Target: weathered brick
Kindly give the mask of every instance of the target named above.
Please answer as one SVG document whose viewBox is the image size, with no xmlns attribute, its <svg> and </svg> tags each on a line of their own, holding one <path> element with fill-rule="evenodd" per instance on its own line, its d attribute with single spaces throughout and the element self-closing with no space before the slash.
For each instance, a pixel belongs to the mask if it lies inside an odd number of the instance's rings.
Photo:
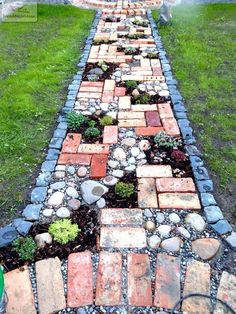
<svg viewBox="0 0 236 314">
<path fill-rule="evenodd" d="M 31 284 L 28 266 L 24 266 L 19 269 L 14 270 L 9 272 L 4 275 L 5 281 L 5 289 L 8 297 L 8 301 L 6 311 L 7 314 L 37 314 L 34 303 L 34 297 Z"/>
<path fill-rule="evenodd" d="M 97 276 L 96 291 L 96 302 L 95 300 L 96 305 L 110 306 L 121 305 L 121 296 L 122 292 L 121 281 L 122 259 L 121 253 L 117 253 L 101 252 L 99 256 L 99 260 Z"/>
<path fill-rule="evenodd" d="M 157 110 L 157 105 L 153 104 L 154 105 L 143 104 L 145 105 L 133 105 L 131 106 L 131 110 L 135 112 L 140 112 L 155 111 Z"/>
<path fill-rule="evenodd" d="M 100 99 L 102 95 L 102 93 L 94 92 L 79 92 L 77 96 L 77 98 L 86 98 L 91 99 L 89 98 L 94 99 Z"/>
<path fill-rule="evenodd" d="M 144 165 L 142 166 L 138 166 L 136 170 L 137 177 L 148 178 L 157 178 L 168 177 L 172 177 L 172 171 L 171 166 L 167 165 Z"/>
<path fill-rule="evenodd" d="M 126 92 L 126 88 L 124 87 L 116 87 L 115 90 L 115 96 L 125 96 Z"/>
<path fill-rule="evenodd" d="M 146 126 L 146 122 L 145 119 L 141 120 L 142 119 L 130 119 L 126 120 L 119 120 L 119 124 L 118 122 L 119 127 L 125 127 L 129 128 L 136 127 L 142 127 Z"/>
<path fill-rule="evenodd" d="M 67 307 L 78 307 L 93 304 L 93 275 L 91 255 L 90 251 L 84 251 L 86 252 L 76 253 L 70 254 L 68 258 L 68 282 L 67 303 Z"/>
<path fill-rule="evenodd" d="M 82 87 L 89 87 L 87 88 L 92 87 L 103 87 L 104 83 L 102 82 L 96 82 L 86 81 L 82 81 L 81 86 Z"/>
<path fill-rule="evenodd" d="M 120 110 L 125 109 L 130 109 L 131 105 L 131 101 L 130 96 L 121 96 L 123 97 L 119 97 L 119 103 L 118 105 Z"/>
<path fill-rule="evenodd" d="M 62 149 L 62 153 L 76 153 L 79 145 L 80 145 L 81 139 L 81 134 L 75 133 L 68 133 L 63 143 Z"/>
<path fill-rule="evenodd" d="M 96 154 L 94 155 L 93 155 L 91 163 L 90 176 L 92 178 L 102 178 L 106 176 L 107 164 L 108 156 L 106 155 L 100 154 Z"/>
<path fill-rule="evenodd" d="M 201 209 L 201 207 L 199 199 L 197 194 L 193 193 L 161 193 L 163 194 L 158 194 L 159 207 L 164 209 L 165 208 L 185 209 Z"/>
<path fill-rule="evenodd" d="M 128 301 L 129 305 L 138 306 L 152 306 L 152 299 L 151 280 L 150 263 L 148 254 L 128 254 L 127 262 L 128 282 Z"/>
<path fill-rule="evenodd" d="M 103 139 L 103 143 L 106 144 L 116 144 L 118 140 L 118 126 L 105 126 L 104 128 Z"/>
<path fill-rule="evenodd" d="M 102 93 L 103 88 L 102 86 L 100 87 L 91 86 L 87 87 L 86 86 L 82 86 L 81 88 L 80 86 L 79 92 L 89 92 L 87 91 L 91 92 L 95 92 Z"/>
<path fill-rule="evenodd" d="M 142 210 L 137 208 L 131 208 L 133 209 L 125 208 L 103 208 L 101 214 L 101 224 L 107 225 L 111 224 L 112 225 L 142 225 L 143 220 L 142 217 Z"/>
<path fill-rule="evenodd" d="M 138 181 L 138 203 L 140 208 L 157 208 L 158 206 L 156 191 L 155 184 L 155 179 L 153 178 L 140 178 Z"/>
<path fill-rule="evenodd" d="M 151 127 L 161 126 L 162 125 L 160 119 L 159 115 L 157 111 L 149 111 L 145 113 L 146 117 L 147 125 Z"/>
<path fill-rule="evenodd" d="M 62 275 L 61 270 L 61 264 L 60 260 L 56 257 L 57 258 L 51 258 L 39 261 L 35 263 L 36 271 L 36 275 L 38 296 L 39 314 L 46 314 L 53 313 L 66 308 L 66 303 L 64 293 L 64 287 Z"/>
<path fill-rule="evenodd" d="M 235 276 L 224 271 L 222 274 L 218 291 L 217 295 L 217 299 L 218 298 L 230 305 L 232 309 L 236 309 L 236 276 Z M 223 305 L 218 302 L 216 308 L 214 312 L 214 314 L 222 314 L 226 313 L 226 309 Z"/>
<path fill-rule="evenodd" d="M 80 144 L 79 148 L 78 149 L 78 153 L 83 154 L 109 154 L 109 145 L 101 144 Z"/>
<path fill-rule="evenodd" d="M 125 112 L 120 112 L 118 113 L 118 117 L 119 121 L 121 119 L 127 120 L 128 119 L 140 119 L 144 120 L 145 118 L 144 112 L 139 112 L 127 111 Z"/>
<path fill-rule="evenodd" d="M 210 295 L 210 268 L 209 264 L 200 262 L 195 260 L 193 260 L 188 263 L 184 285 L 183 296 L 187 296 L 189 294 L 195 293 L 199 293 L 203 294 Z M 212 313 L 210 306 L 210 300 L 205 298 L 199 297 L 192 297 L 183 301 L 182 306 L 182 310 L 190 314 L 208 314 Z"/>
<path fill-rule="evenodd" d="M 163 120 L 162 118 L 162 123 L 165 131 L 168 135 L 176 137 L 180 136 L 180 132 L 179 129 L 177 122 L 174 118 L 167 118 L 169 119 L 164 118 Z"/>
<path fill-rule="evenodd" d="M 155 285 L 155 289 L 154 306 L 159 307 L 167 308 L 168 309 L 172 309 L 176 303 L 180 298 L 180 258 L 178 257 L 170 256 L 164 253 L 158 253 L 157 256 L 156 279 Z"/>
<path fill-rule="evenodd" d="M 62 154 L 59 156 L 58 163 L 60 165 L 77 165 L 75 164 L 84 165 L 90 165 L 91 160 L 92 156 L 91 154 L 69 154 L 65 153 L 67 154 Z"/>
<path fill-rule="evenodd" d="M 104 91 L 102 95 L 102 102 L 107 103 L 112 102 L 113 100 L 114 95 L 112 91 Z"/>
<path fill-rule="evenodd" d="M 115 88 L 115 80 L 105 80 L 104 89 L 104 91 L 113 91 Z"/>
<path fill-rule="evenodd" d="M 157 178 L 156 181 L 157 192 L 195 192 L 195 185 L 192 179 L 193 178 Z"/>
<path fill-rule="evenodd" d="M 137 136 L 153 136 L 164 130 L 163 127 L 141 127 L 139 128 L 135 128 L 135 132 Z"/>
<path fill-rule="evenodd" d="M 102 227 L 101 229 L 100 242 L 100 246 L 104 248 L 142 248 L 146 247 L 146 239 L 145 230 L 142 228 L 126 227 Z"/>
<path fill-rule="evenodd" d="M 168 103 L 161 103 L 163 104 L 158 104 L 159 114 L 161 119 L 172 118 L 174 118 L 173 112 L 171 108 L 171 105 Z"/>
</svg>

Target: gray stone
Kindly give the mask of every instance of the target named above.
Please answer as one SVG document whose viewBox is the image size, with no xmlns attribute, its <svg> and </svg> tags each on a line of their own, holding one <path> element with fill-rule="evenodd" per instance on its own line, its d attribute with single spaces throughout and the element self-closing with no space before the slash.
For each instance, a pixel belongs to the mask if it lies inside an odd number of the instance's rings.
<svg viewBox="0 0 236 314">
<path fill-rule="evenodd" d="M 52 138 L 50 142 L 49 147 L 52 148 L 60 149 L 62 145 L 63 139 L 64 138 L 54 138 L 56 137 Z"/>
<path fill-rule="evenodd" d="M 126 155 L 125 151 L 121 148 L 116 148 L 113 153 L 113 158 L 119 161 L 125 160 L 126 159 Z"/>
<path fill-rule="evenodd" d="M 203 218 L 198 214 L 194 213 L 189 213 L 191 214 L 188 214 L 185 220 L 186 223 L 188 224 L 194 229 L 199 232 L 201 232 L 205 229 L 206 225 L 206 224 Z"/>
<path fill-rule="evenodd" d="M 156 228 L 156 226 L 154 222 L 152 221 L 147 221 L 145 224 L 145 229 L 151 232 L 155 230 Z"/>
<path fill-rule="evenodd" d="M 84 200 L 87 204 L 92 204 L 99 200 L 104 194 L 108 192 L 108 188 L 105 186 L 96 181 L 88 180 L 82 183 L 80 187 L 82 196 Z"/>
<path fill-rule="evenodd" d="M 68 202 L 68 206 L 70 209 L 75 210 L 79 209 L 81 204 L 80 200 L 76 199 L 70 199 Z"/>
<path fill-rule="evenodd" d="M 48 200 L 48 205 L 56 207 L 60 206 L 63 202 L 64 198 L 64 193 L 63 193 L 59 191 L 55 192 L 50 196 L 50 198 Z"/>
<path fill-rule="evenodd" d="M 214 206 L 210 206 L 204 207 L 204 212 L 206 216 L 206 218 L 209 224 L 210 223 L 214 223 L 224 218 L 222 213 L 219 207 L 212 205 Z"/>
<path fill-rule="evenodd" d="M 47 245 L 45 244 L 51 244 L 52 242 L 52 236 L 48 233 L 44 233 L 36 235 L 34 239 L 38 248 L 42 249 L 43 248 Z"/>
<path fill-rule="evenodd" d="M 107 112 L 109 109 L 109 104 L 107 103 L 102 103 L 100 106 L 102 111 Z"/>
<path fill-rule="evenodd" d="M 189 239 L 190 238 L 190 234 L 188 230 L 186 228 L 182 227 L 177 227 L 177 229 L 176 229 L 179 234 L 186 239 Z"/>
<path fill-rule="evenodd" d="M 134 157 L 130 157 L 128 160 L 128 164 L 135 164 L 136 162 L 135 158 Z"/>
<path fill-rule="evenodd" d="M 69 197 L 76 198 L 79 196 L 79 195 L 75 188 L 71 187 L 69 187 L 66 189 L 66 193 Z"/>
<path fill-rule="evenodd" d="M 233 229 L 232 228 L 228 221 L 224 219 L 223 219 L 221 220 L 220 220 L 216 223 L 211 225 L 212 229 L 217 233 L 220 235 L 222 235 L 226 234 L 230 232 L 232 232 Z"/>
<path fill-rule="evenodd" d="M 85 309 L 81 308 L 77 310 L 77 314 L 87 314 L 87 311 Z"/>
<path fill-rule="evenodd" d="M 157 229 L 161 237 L 168 237 L 171 231 L 171 226 L 167 225 L 162 225 L 157 228 Z"/>
<path fill-rule="evenodd" d="M 162 241 L 161 246 L 164 249 L 168 252 L 179 252 L 180 248 L 182 244 L 182 240 L 180 238 L 176 237 L 173 237 Z"/>
<path fill-rule="evenodd" d="M 75 170 L 76 172 L 75 167 L 71 166 L 70 166 L 67 168 L 67 172 L 72 175 L 75 174 Z"/>
<path fill-rule="evenodd" d="M 54 132 L 53 137 L 56 138 L 60 138 L 64 139 L 66 135 L 66 130 L 60 129 L 56 129 Z"/>
<path fill-rule="evenodd" d="M 232 232 L 231 235 L 229 235 L 226 239 L 226 241 L 235 252 L 236 250 L 236 232 Z"/>
<path fill-rule="evenodd" d="M 114 186 L 118 181 L 118 179 L 112 176 L 107 176 L 103 179 L 103 183 L 108 186 Z"/>
<path fill-rule="evenodd" d="M 49 172 L 44 172 L 40 174 L 36 180 L 36 186 L 40 187 L 44 187 L 48 186 L 51 181 L 51 173 Z"/>
<path fill-rule="evenodd" d="M 125 166 L 125 171 L 131 172 L 135 170 L 136 168 L 136 166 L 134 165 L 130 165 L 126 167 Z"/>
<path fill-rule="evenodd" d="M 201 201 L 203 206 L 217 205 L 215 204 L 217 204 L 215 199 L 213 195 L 209 193 L 200 193 Z"/>
<path fill-rule="evenodd" d="M 21 218 L 17 218 L 19 219 L 14 219 L 13 224 L 12 224 L 22 236 L 26 236 L 28 233 L 33 224 L 34 223 L 32 223 Z"/>
<path fill-rule="evenodd" d="M 126 138 L 121 141 L 121 144 L 126 146 L 131 147 L 135 145 L 136 141 L 134 138 L 130 137 Z"/>
<path fill-rule="evenodd" d="M 124 175 L 124 171 L 122 170 L 113 170 L 112 173 L 113 176 L 118 178 L 122 178 Z"/>
<path fill-rule="evenodd" d="M 100 198 L 96 203 L 96 206 L 100 209 L 104 208 L 106 206 L 106 202 L 104 198 Z"/>
<path fill-rule="evenodd" d="M 54 174 L 54 178 L 56 179 L 60 179 L 65 178 L 65 171 L 56 171 Z"/>
<path fill-rule="evenodd" d="M 198 180 L 208 180 L 209 178 L 208 172 L 207 172 L 206 168 L 202 167 L 198 167 L 194 169 L 194 175 L 197 181 Z"/>
<path fill-rule="evenodd" d="M 82 177 L 86 176 L 87 172 L 87 168 L 85 167 L 80 167 L 77 171 L 77 176 Z"/>
<path fill-rule="evenodd" d="M 10 225 L 7 225 L 2 228 L 0 228 L 0 248 L 5 247 L 12 243 L 19 235 L 17 231 L 14 227 Z"/>
<path fill-rule="evenodd" d="M 56 182 L 50 185 L 50 188 L 53 190 L 59 190 L 64 188 L 66 184 L 65 183 L 64 181 L 58 181 L 60 182 Z"/>
<path fill-rule="evenodd" d="M 137 147 L 132 147 L 131 150 L 131 154 L 133 157 L 137 157 L 140 153 L 140 149 Z"/>
<path fill-rule="evenodd" d="M 54 171 L 56 164 L 56 160 L 46 160 L 46 161 L 42 163 L 41 170 L 41 171 L 50 172 Z"/>
<path fill-rule="evenodd" d="M 89 74 L 100 75 L 102 75 L 104 73 L 102 69 L 100 68 L 93 68 L 95 69 L 91 69 L 89 72 Z"/>
<path fill-rule="evenodd" d="M 196 181 L 198 189 L 200 193 L 211 192 L 213 191 L 213 182 L 210 180 L 206 180 L 198 181 L 198 180 Z"/>
<path fill-rule="evenodd" d="M 109 167 L 113 168 L 114 169 L 118 167 L 119 163 L 118 161 L 109 160 L 108 163 Z"/>
<path fill-rule="evenodd" d="M 175 213 L 171 213 L 169 216 L 169 220 L 174 223 L 176 224 L 180 222 L 180 217 Z"/>
<path fill-rule="evenodd" d="M 59 150 L 55 149 L 49 149 L 46 157 L 46 160 L 57 160 L 59 154 Z"/>
<path fill-rule="evenodd" d="M 47 187 L 37 187 L 33 189 L 31 195 L 31 202 L 34 203 L 41 203 L 45 200 L 47 193 Z"/>
<path fill-rule="evenodd" d="M 157 235 L 153 235 L 147 239 L 148 244 L 150 248 L 155 249 L 157 249 L 159 246 L 161 242 L 161 240 Z"/>
<path fill-rule="evenodd" d="M 66 218 L 70 217 L 70 211 L 65 207 L 61 207 L 56 211 L 56 215 L 60 218 Z"/>
<path fill-rule="evenodd" d="M 53 209 L 49 209 L 47 208 L 43 210 L 42 213 L 45 217 L 51 217 L 53 214 L 54 210 Z"/>
<path fill-rule="evenodd" d="M 31 205 L 27 205 L 23 212 L 23 214 L 22 214 L 27 220 L 32 221 L 37 221 L 39 219 L 39 215 L 40 211 L 43 207 L 43 205 L 41 204 L 36 205 L 30 204 Z"/>
<path fill-rule="evenodd" d="M 150 218 L 153 216 L 153 215 L 150 209 L 146 208 L 144 211 L 144 213 L 145 217 Z"/>
<path fill-rule="evenodd" d="M 157 213 L 156 216 L 156 220 L 158 223 L 162 223 L 164 221 L 165 217 L 163 213 Z"/>
</svg>

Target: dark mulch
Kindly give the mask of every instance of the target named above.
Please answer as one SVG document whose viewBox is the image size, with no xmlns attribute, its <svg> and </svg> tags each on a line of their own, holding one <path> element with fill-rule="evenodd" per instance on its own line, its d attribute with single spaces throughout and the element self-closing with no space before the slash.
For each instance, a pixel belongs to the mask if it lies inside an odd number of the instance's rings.
<svg viewBox="0 0 236 314">
<path fill-rule="evenodd" d="M 95 46 L 99 45 L 104 44 L 110 45 L 116 42 L 115 40 L 94 40 L 92 45 Z"/>
<path fill-rule="evenodd" d="M 139 48 L 135 48 L 135 50 L 129 53 L 128 53 L 126 49 L 129 47 L 123 47 L 119 46 L 117 49 L 118 52 L 123 52 L 127 55 L 141 55 L 141 50 Z"/>
<path fill-rule="evenodd" d="M 128 173 L 130 174 L 125 174 L 125 176 L 119 181 L 121 182 L 130 183 L 134 184 L 135 188 L 135 191 L 133 195 L 131 195 L 129 199 L 121 199 L 115 192 L 115 187 L 111 187 L 109 190 L 109 192 L 104 195 L 104 197 L 106 200 L 106 206 L 112 208 L 137 208 L 138 206 L 138 201 L 137 196 L 138 194 L 137 185 L 138 187 L 136 174 L 132 173 Z"/>
<path fill-rule="evenodd" d="M 182 161 L 179 161 L 175 160 L 171 157 L 172 149 L 166 149 L 158 148 L 155 143 L 154 141 L 154 137 L 150 137 L 146 139 L 151 143 L 151 147 L 149 150 L 145 151 L 144 152 L 146 156 L 148 164 L 155 165 L 159 165 L 157 164 L 164 165 L 169 165 L 171 166 L 173 170 L 178 169 L 181 171 L 184 171 L 184 174 L 181 174 L 181 177 L 193 177 L 192 169 L 191 166 L 189 158 L 186 155 L 186 160 Z M 183 147 L 177 147 L 180 151 L 184 152 L 184 151 Z M 173 173 L 173 177 L 178 177 L 178 174 Z M 154 158 L 159 156 L 162 160 Z"/>
<path fill-rule="evenodd" d="M 147 104 L 156 104 L 167 103 L 165 102 L 170 101 L 170 97 L 166 97 L 160 96 L 157 94 L 156 95 L 152 95 L 150 98 L 150 99 Z M 134 104 L 138 104 L 134 96 L 132 96 L 131 99 L 131 103 Z M 129 95 L 133 94 L 132 93 L 132 90 L 130 89 L 127 90 L 127 94 L 128 96 L 128 92 L 129 90 Z M 140 94 L 145 94 L 144 92 L 140 92 Z"/>
<path fill-rule="evenodd" d="M 111 77 L 115 71 L 115 69 L 119 67 L 117 64 L 111 63 L 107 63 L 106 61 L 106 63 L 109 67 L 107 71 L 105 71 L 102 75 L 98 75 L 98 79 L 95 80 L 98 81 L 103 82 L 107 79 L 111 79 Z M 89 75 L 89 71 L 96 68 L 99 68 L 98 63 L 87 63 L 86 66 L 85 70 L 83 74 L 83 79 L 84 81 L 88 81 L 87 75 Z"/>
<path fill-rule="evenodd" d="M 96 211 L 92 210 L 86 206 L 81 206 L 79 210 L 74 212 L 71 218 L 73 223 L 77 223 L 81 231 L 75 240 L 68 243 L 69 244 L 62 245 L 54 241 L 51 245 L 47 245 L 42 249 L 38 249 L 35 255 L 34 261 L 36 261 L 51 257 L 58 257 L 61 259 L 68 257 L 69 254 L 76 252 L 80 252 L 86 250 L 90 250 L 95 251 L 96 245 L 96 239 L 98 232 L 98 226 L 97 215 Z M 18 254 L 14 251 L 12 251 L 10 245 L 9 247 L 0 249 L 0 262 L 7 272 L 22 266 L 28 262 L 19 261 Z M 49 224 L 38 224 L 33 226 L 29 233 L 33 238 L 38 234 L 43 233 L 48 231 Z"/>
</svg>

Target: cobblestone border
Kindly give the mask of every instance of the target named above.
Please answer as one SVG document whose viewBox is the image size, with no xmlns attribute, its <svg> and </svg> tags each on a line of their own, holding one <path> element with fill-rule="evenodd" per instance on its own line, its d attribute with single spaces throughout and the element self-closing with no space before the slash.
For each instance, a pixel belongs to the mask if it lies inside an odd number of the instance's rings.
<svg viewBox="0 0 236 314">
<path fill-rule="evenodd" d="M 42 164 L 40 172 L 36 180 L 35 186 L 31 192 L 31 203 L 26 206 L 22 214 L 24 218 L 17 218 L 12 221 L 13 222 L 0 228 L 0 248 L 11 244 L 19 235 L 26 236 L 28 233 L 34 221 L 38 221 L 40 212 L 47 194 L 47 190 L 51 180 L 52 174 L 55 168 L 60 151 L 67 132 L 67 125 L 65 117 L 65 114 L 72 111 L 82 79 L 82 75 L 87 61 L 97 26 L 102 13 L 99 9 L 95 15 L 89 35 L 85 41 L 82 55 L 78 64 L 79 71 L 74 75 L 71 83 L 68 87 L 67 99 L 63 107 L 61 108 L 59 116 L 57 120 L 58 124 L 54 131 L 53 135 L 48 146 L 47 154 L 43 163 Z"/>
<path fill-rule="evenodd" d="M 170 93 L 173 106 L 173 110 L 180 129 L 182 134 L 185 150 L 189 154 L 191 166 L 193 171 L 194 177 L 200 197 L 205 217 L 210 227 L 223 239 L 227 242 L 234 251 L 236 251 L 236 232 L 234 232 L 232 227 L 228 221 L 224 218 L 223 214 L 216 201 L 213 195 L 214 188 L 213 187 L 213 183 L 209 176 L 207 169 L 204 166 L 204 162 L 202 158 L 202 154 L 195 145 L 196 141 L 193 132 L 193 130 L 190 126 L 190 122 L 187 117 L 187 110 L 185 106 L 184 101 L 178 89 L 178 83 L 174 78 L 172 73 L 170 64 L 165 50 L 162 43 L 160 34 L 159 34 L 156 23 L 152 16 L 151 10 L 147 10 L 147 16 L 151 25 L 153 36 L 159 53 L 161 65 L 163 70 Z M 224 234 L 232 233 L 225 238 Z"/>
</svg>

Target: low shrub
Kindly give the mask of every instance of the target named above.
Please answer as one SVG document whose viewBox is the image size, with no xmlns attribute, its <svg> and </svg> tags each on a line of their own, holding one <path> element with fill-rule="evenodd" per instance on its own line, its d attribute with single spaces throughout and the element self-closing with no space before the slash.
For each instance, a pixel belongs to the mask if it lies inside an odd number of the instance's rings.
<svg viewBox="0 0 236 314">
<path fill-rule="evenodd" d="M 128 198 L 134 193 L 135 189 L 133 184 L 131 183 L 118 182 L 115 186 L 115 193 L 122 198 Z"/>
<path fill-rule="evenodd" d="M 13 249 L 15 251 L 18 253 L 19 257 L 22 261 L 32 261 L 34 257 L 35 253 L 37 249 L 37 246 L 35 242 L 31 236 L 27 236 L 29 237 L 21 237 L 17 239 L 12 243 Z"/>
<path fill-rule="evenodd" d="M 112 117 L 108 116 L 105 116 L 99 119 L 99 121 L 100 125 L 103 126 L 111 125 L 113 124 L 113 120 Z"/>
<path fill-rule="evenodd" d="M 68 128 L 74 131 L 77 131 L 82 125 L 86 125 L 88 122 L 88 118 L 82 114 L 81 113 L 79 114 L 75 112 L 71 112 L 67 114 L 66 119 L 66 120 L 68 124 Z"/>
<path fill-rule="evenodd" d="M 51 235 L 55 241 L 61 244 L 66 244 L 71 241 L 75 240 L 75 239 L 81 230 L 79 228 L 77 224 L 72 224 L 71 220 L 69 219 L 62 219 L 50 224 L 48 231 Z"/>
<path fill-rule="evenodd" d="M 98 128 L 94 127 L 90 127 L 86 129 L 84 133 L 84 136 L 87 138 L 95 138 L 99 136 L 100 136 L 100 130 Z"/>
</svg>

